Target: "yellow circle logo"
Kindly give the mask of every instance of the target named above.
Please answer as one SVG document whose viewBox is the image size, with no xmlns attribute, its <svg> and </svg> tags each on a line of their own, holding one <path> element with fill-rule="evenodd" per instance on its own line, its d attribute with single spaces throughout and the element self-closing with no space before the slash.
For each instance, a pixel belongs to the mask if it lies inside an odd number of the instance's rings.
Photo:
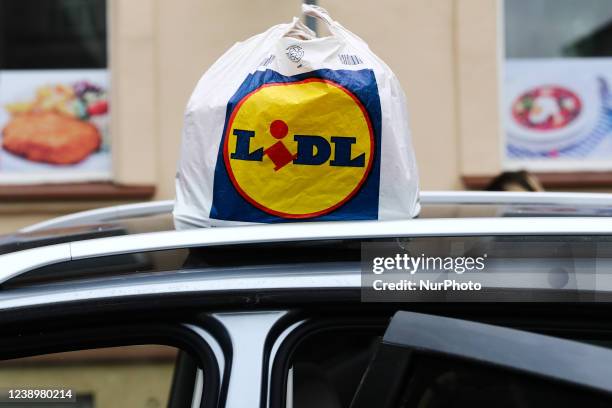
<svg viewBox="0 0 612 408">
<path fill-rule="evenodd" d="M 265 84 L 245 96 L 235 107 L 228 122 L 223 149 L 226 168 L 234 187 L 247 201 L 267 213 L 286 218 L 309 218 L 326 214 L 343 205 L 355 195 L 365 181 L 372 166 L 374 147 L 374 135 L 367 111 L 355 95 L 335 82 L 316 78 L 311 78 L 297 82 Z"/>
</svg>

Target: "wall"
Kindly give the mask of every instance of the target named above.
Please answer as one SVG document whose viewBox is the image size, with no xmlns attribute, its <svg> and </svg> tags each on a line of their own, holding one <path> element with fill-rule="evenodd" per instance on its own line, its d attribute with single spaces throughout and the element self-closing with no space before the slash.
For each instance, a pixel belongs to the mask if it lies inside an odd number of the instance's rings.
<svg viewBox="0 0 612 408">
<path fill-rule="evenodd" d="M 413 139 L 420 171 L 422 189 L 455 189 L 460 187 L 458 178 L 459 162 L 457 153 L 458 141 L 456 110 L 455 60 L 453 39 L 454 21 L 454 2 L 450 0 L 390 0 L 382 2 L 363 0 L 342 1 L 338 0 L 321 0 L 320 5 L 328 10 L 331 16 L 366 41 L 372 50 L 390 66 L 399 79 L 407 95 L 413 131 Z"/>
<path fill-rule="evenodd" d="M 499 101 L 500 84 L 499 80 L 501 69 L 502 53 L 501 12 L 502 2 L 495 0 L 456 0 L 455 25 L 455 35 L 456 75 L 458 132 L 460 140 L 458 154 L 460 158 L 460 175 L 489 174 L 496 174 L 501 171 L 502 136 L 502 127 L 500 119 Z"/>
<path fill-rule="evenodd" d="M 195 0 L 167 1 L 159 0 L 157 66 L 159 70 L 157 107 L 159 115 L 159 131 L 158 198 L 174 198 L 174 176 L 179 147 L 184 108 L 190 95 L 198 80 L 210 65 L 237 41 L 241 41 L 265 30 L 273 25 L 290 21 L 292 17 L 300 12 L 300 0 L 234 0 L 230 2 L 222 0 Z"/>
<path fill-rule="evenodd" d="M 460 174 L 481 169 L 490 173 L 497 171 L 498 157 L 490 151 L 498 151 L 497 92 L 497 0 L 387 0 L 380 2 L 361 0 L 320 0 L 319 4 L 327 9 L 334 18 L 363 38 L 378 55 L 390 65 L 400 80 L 408 97 L 413 133 L 423 189 L 461 189 Z M 191 92 L 202 73 L 231 45 L 278 23 L 288 21 L 300 12 L 300 0 L 176 0 L 109 0 L 112 131 L 114 147 L 114 173 L 119 183 L 152 184 L 158 189 L 154 199 L 173 198 L 175 168 L 179 150 L 183 111 Z M 64 203 L 0 203 L 0 234 L 40 220 L 67 213 L 117 203 L 88 201 Z"/>
<path fill-rule="evenodd" d="M 497 107 L 498 89 L 498 0 L 387 0 L 381 3 L 362 0 L 320 0 L 319 4 L 327 9 L 333 18 L 362 37 L 379 56 L 395 71 L 407 94 L 415 144 L 423 189 L 461 189 L 460 177 L 461 173 L 494 173 L 499 171 L 499 131 Z M 181 0 L 179 7 L 177 2 L 158 1 L 156 65 L 158 70 L 157 81 L 156 110 L 159 136 L 157 174 L 158 198 L 172 198 L 174 194 L 173 176 L 178 153 L 183 108 L 199 76 L 234 42 L 248 37 L 299 13 L 300 0 L 280 2 L 274 0 L 234 1 L 231 8 L 223 1 Z M 137 160 L 133 162 L 132 167 L 140 168 Z M 240 15 L 249 17 L 238 21 Z"/>
<path fill-rule="evenodd" d="M 300 12 L 300 0 L 233 0 L 229 2 L 221 0 L 109 0 L 109 56 L 112 79 L 111 99 L 114 171 L 116 180 L 121 183 L 152 184 L 158 189 L 154 199 L 174 198 L 174 174 L 179 149 L 183 110 L 198 79 L 217 58 L 234 43 L 263 31 L 272 25 L 288 21 Z M 50 218 L 77 211 L 119 204 L 117 201 L 73 201 L 71 202 L 0 203 L 0 234 L 12 232 L 19 228 Z"/>
</svg>

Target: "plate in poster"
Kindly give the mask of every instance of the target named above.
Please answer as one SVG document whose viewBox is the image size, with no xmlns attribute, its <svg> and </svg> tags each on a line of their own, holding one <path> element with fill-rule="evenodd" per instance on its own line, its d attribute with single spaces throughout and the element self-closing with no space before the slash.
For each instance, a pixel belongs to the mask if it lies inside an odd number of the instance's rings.
<svg viewBox="0 0 612 408">
<path fill-rule="evenodd" d="M 527 81 L 516 87 L 508 96 L 505 112 L 507 129 L 512 141 L 533 148 L 560 148 L 579 141 L 583 137 L 594 127 L 601 111 L 602 102 L 599 93 L 596 79 L 586 80 L 575 80 L 548 78 L 541 78 L 537 80 Z"/>
</svg>

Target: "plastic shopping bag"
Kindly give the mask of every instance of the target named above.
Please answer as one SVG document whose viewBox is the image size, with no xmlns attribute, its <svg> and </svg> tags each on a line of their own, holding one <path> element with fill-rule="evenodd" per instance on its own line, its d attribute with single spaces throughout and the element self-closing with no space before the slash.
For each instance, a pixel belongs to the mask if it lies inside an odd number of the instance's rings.
<svg viewBox="0 0 612 408">
<path fill-rule="evenodd" d="M 297 221 L 404 219 L 417 215 L 419 210 L 417 169 L 411 139 L 404 93 L 391 69 L 374 54 L 361 39 L 344 28 L 319 7 L 304 4 L 303 13 L 318 18 L 327 24 L 332 36 L 319 38 L 296 18 L 290 24 L 281 24 L 232 47 L 203 75 L 189 100 L 185 115 L 181 155 L 176 178 L 175 224 L 178 229 L 208 226 Z"/>
</svg>

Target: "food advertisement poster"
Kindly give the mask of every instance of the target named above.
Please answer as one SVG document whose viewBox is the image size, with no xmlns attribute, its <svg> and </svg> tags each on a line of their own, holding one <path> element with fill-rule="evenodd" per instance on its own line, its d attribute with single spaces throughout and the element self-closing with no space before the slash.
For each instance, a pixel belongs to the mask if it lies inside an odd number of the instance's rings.
<svg viewBox="0 0 612 408">
<path fill-rule="evenodd" d="M 518 59 L 506 61 L 502 106 L 502 115 L 506 135 L 504 167 L 508 169 L 525 169 L 537 171 L 592 171 L 612 169 L 612 58 L 564 58 L 560 59 Z"/>
<path fill-rule="evenodd" d="M 109 73 L 104 69 L 88 70 L 12 70 L 0 71 L 0 184 L 30 184 L 99 181 L 111 179 L 111 150 L 109 134 L 109 110 L 108 101 Z"/>
</svg>

